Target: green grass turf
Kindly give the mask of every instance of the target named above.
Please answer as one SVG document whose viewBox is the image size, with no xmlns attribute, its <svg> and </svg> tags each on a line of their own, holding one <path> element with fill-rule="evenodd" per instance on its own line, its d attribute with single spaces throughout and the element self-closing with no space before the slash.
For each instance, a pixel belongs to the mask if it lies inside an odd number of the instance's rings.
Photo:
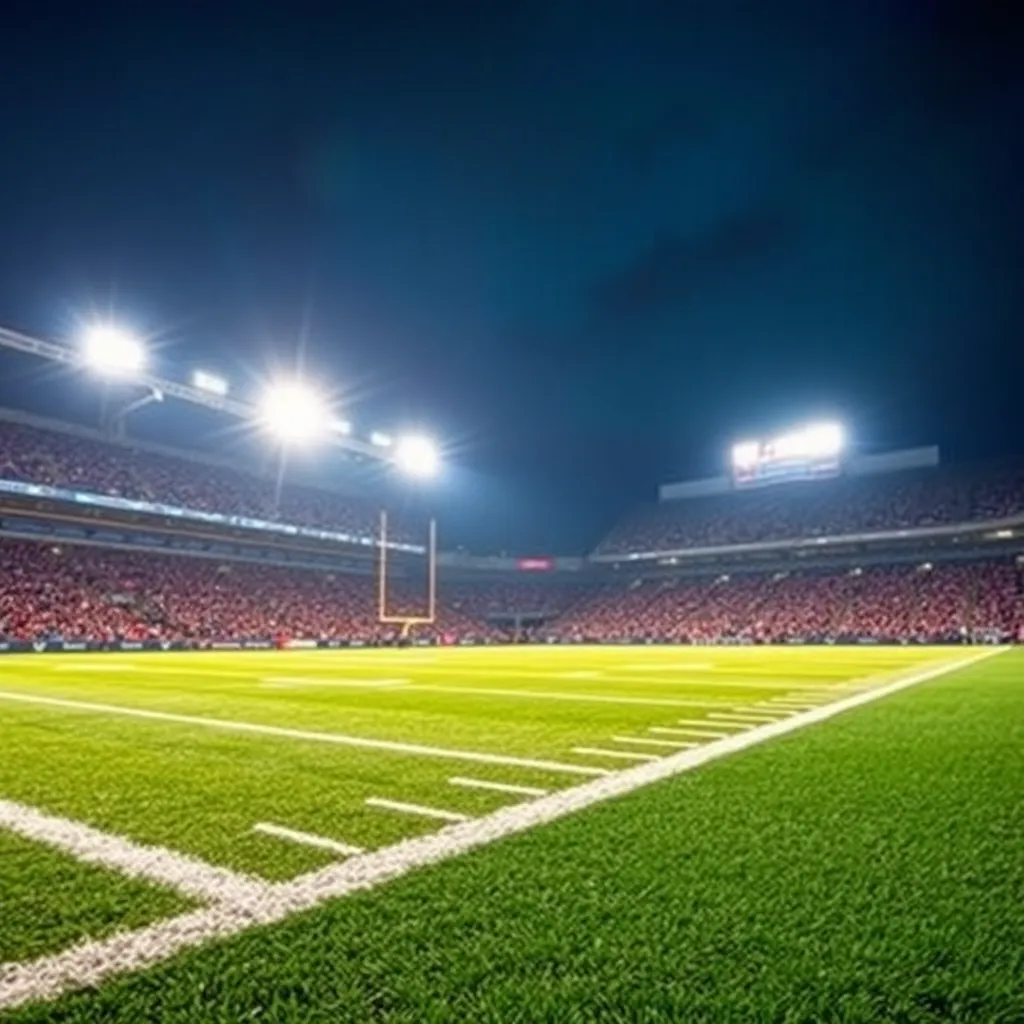
<svg viewBox="0 0 1024 1024">
<path fill-rule="evenodd" d="M 0 962 L 28 959 L 61 949 L 81 940 L 105 935 L 119 929 L 135 928 L 186 909 L 191 905 L 175 894 L 77 861 L 71 857 L 0 830 Z"/>
<path fill-rule="evenodd" d="M 12 1014 L 16 1021 L 154 1021 L 609 1021 L 906 1022 L 973 1021 L 1003 1024 L 1024 1020 L 1024 737 L 1024 656 L 1014 652 L 533 832 L 273 927 L 182 956 L 149 973 Z"/>
<path fill-rule="evenodd" d="M 656 649 L 507 649 L 411 651 L 7 658 L 0 684 L 3 691 L 291 727 L 619 769 L 627 761 L 573 753 L 573 746 L 616 747 L 614 735 L 651 736 L 646 730 L 687 719 L 801 688 L 905 670 L 950 652 L 894 649 L 777 651 Z M 0 700 L 4 753 L 0 760 L 0 795 L 114 832 L 277 880 L 329 863 L 331 854 L 251 832 L 256 822 L 269 822 L 372 849 L 438 828 L 435 821 L 369 809 L 365 798 L 380 797 L 480 815 L 519 798 L 452 787 L 447 780 L 456 775 L 548 788 L 578 784 L 582 777 L 235 733 Z M 640 705 L 529 698 L 535 692 L 661 701 Z M 392 688 L 351 687 L 338 682 L 406 678 L 410 685 Z M 464 694 L 465 688 L 507 691 L 513 695 Z M 709 707 L 674 706 L 666 702 L 697 700 Z M 637 752 L 668 753 L 669 749 L 636 745 Z M 267 686 L 266 678 L 293 682 Z M 443 684 L 452 692 L 425 690 Z"/>
</svg>

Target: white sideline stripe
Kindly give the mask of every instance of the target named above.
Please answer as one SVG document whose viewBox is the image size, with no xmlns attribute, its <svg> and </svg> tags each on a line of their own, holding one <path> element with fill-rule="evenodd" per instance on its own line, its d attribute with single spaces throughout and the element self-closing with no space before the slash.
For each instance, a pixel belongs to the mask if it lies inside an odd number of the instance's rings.
<svg viewBox="0 0 1024 1024">
<path fill-rule="evenodd" d="M 0 828 L 60 850 L 83 862 L 100 866 L 137 878 L 172 888 L 181 893 L 207 903 L 251 903 L 265 896 L 269 884 L 254 878 L 206 863 L 198 859 L 160 847 L 144 845 L 66 818 L 51 815 L 14 801 L 0 800 Z"/>
<path fill-rule="evenodd" d="M 365 852 L 362 848 L 339 842 L 329 838 L 268 823 L 258 823 L 253 826 L 253 831 L 259 833 L 334 852 L 344 856 L 350 856 L 359 855 Z"/>
<path fill-rule="evenodd" d="M 380 750 L 396 753 L 526 768 L 580 775 L 598 775 L 601 770 L 583 766 L 480 752 L 466 751 L 393 741 L 378 740 L 341 734 L 311 731 L 246 722 L 156 711 L 101 703 L 86 702 L 6 691 L 0 691 L 0 700 L 123 716 L 260 735 L 266 735 L 306 741 L 329 743 L 356 748 Z"/>
<path fill-rule="evenodd" d="M 786 719 L 596 779 L 568 789 L 559 790 L 537 800 L 506 807 L 491 814 L 332 865 L 290 881 L 266 886 L 266 898 L 254 906 L 223 905 L 174 917 L 143 928 L 84 943 L 66 951 L 24 963 L 0 965 L 0 1008 L 12 1008 L 36 1000 L 51 999 L 73 989 L 93 987 L 116 975 L 153 966 L 182 951 L 262 925 L 275 923 L 328 901 L 371 889 L 417 870 L 574 814 L 584 809 L 828 719 L 1003 652 L 1009 648 L 993 647 L 978 655 L 920 671 Z"/>
<path fill-rule="evenodd" d="M 529 699 L 561 700 L 579 702 L 672 707 L 708 708 L 721 707 L 722 701 L 695 701 L 679 699 L 665 699 L 622 697 L 606 695 L 586 694 L 466 687 L 451 687 L 415 684 L 412 689 L 417 692 L 461 694 Z"/>
<path fill-rule="evenodd" d="M 451 785 L 467 788 L 493 791 L 497 792 L 536 797 L 546 795 L 549 791 L 542 788 L 494 782 L 463 777 L 453 777 L 448 780 Z"/>
<path fill-rule="evenodd" d="M 639 737 L 619 736 L 617 735 L 612 737 L 613 742 L 639 744 L 666 748 L 685 749 L 689 749 L 698 745 L 696 743 L 683 741 L 654 739 L 643 737 Z"/>
<path fill-rule="evenodd" d="M 646 761 L 653 761 L 659 759 L 657 755 L 639 753 L 600 748 L 588 747 L 572 747 L 573 753 L 584 755 L 605 757 L 629 760 Z"/>
<path fill-rule="evenodd" d="M 394 801 L 387 799 L 370 797 L 366 799 L 365 804 L 371 807 L 419 816 L 428 817 L 453 823 L 466 822 L 471 820 L 470 816 L 461 813 L 409 803 Z"/>
<path fill-rule="evenodd" d="M 328 678 L 304 676 L 263 676 L 260 680 L 264 685 L 279 686 L 295 686 L 373 688 L 398 687 L 408 684 L 411 680 L 404 678 L 361 679 Z"/>
</svg>

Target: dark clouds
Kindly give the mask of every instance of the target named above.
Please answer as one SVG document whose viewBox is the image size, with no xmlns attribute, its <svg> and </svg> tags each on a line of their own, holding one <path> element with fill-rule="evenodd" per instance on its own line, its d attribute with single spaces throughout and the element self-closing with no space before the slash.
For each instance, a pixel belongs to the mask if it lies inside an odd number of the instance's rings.
<svg viewBox="0 0 1024 1024">
<path fill-rule="evenodd" d="M 595 322 L 628 330 L 650 316 L 663 313 L 724 289 L 738 286 L 743 276 L 785 256 L 787 248 L 794 243 L 799 228 L 792 211 L 757 210 L 714 224 L 711 230 L 694 238 L 670 235 L 657 238 L 625 267 L 594 283 L 590 296 Z"/>
</svg>

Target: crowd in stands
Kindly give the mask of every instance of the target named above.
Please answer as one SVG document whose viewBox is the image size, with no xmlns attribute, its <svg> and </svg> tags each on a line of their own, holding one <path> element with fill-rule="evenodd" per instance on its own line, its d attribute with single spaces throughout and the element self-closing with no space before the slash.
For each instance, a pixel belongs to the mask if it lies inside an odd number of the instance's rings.
<svg viewBox="0 0 1024 1024">
<path fill-rule="evenodd" d="M 398 627 L 378 622 L 379 595 L 374 578 L 278 566 L 67 545 L 63 546 L 17 541 L 0 541 L 0 637 L 10 640 L 70 639 L 203 641 L 275 637 L 377 641 L 392 639 Z M 436 624 L 416 629 L 415 636 L 490 637 L 493 631 L 452 606 L 438 604 Z M 388 582 L 388 615 L 422 617 L 427 613 L 427 591 L 412 582 Z"/>
<path fill-rule="evenodd" d="M 595 553 L 604 555 L 679 550 L 690 548 L 928 527 L 974 521 L 989 521 L 1024 514 L 1024 466 L 985 471 L 937 468 L 863 477 L 801 482 L 730 493 L 668 501 L 638 509 L 619 523 L 601 543 Z"/>
<path fill-rule="evenodd" d="M 288 484 L 277 497 L 274 482 L 227 466 L 114 444 L 89 437 L 0 420 L 0 478 L 47 485 L 204 511 L 294 524 L 371 537 L 379 533 L 379 505 L 371 500 Z M 424 531 L 411 529 L 400 520 L 391 522 L 393 538 L 422 543 Z"/>
<path fill-rule="evenodd" d="M 512 622 L 517 619 L 532 620 L 551 620 L 561 615 L 588 592 L 585 587 L 545 582 L 516 581 L 512 582 L 476 582 L 464 585 L 450 585 L 445 587 L 445 600 L 453 606 L 460 609 L 478 621 Z"/>
<path fill-rule="evenodd" d="M 378 622 L 378 591 L 371 577 L 244 562 L 23 541 L 0 541 L 0 638 L 8 640 L 64 639 L 205 641 L 279 637 L 376 642 L 394 638 L 395 627 Z M 980 634 L 1018 637 L 1024 624 L 1024 586 L 1019 568 L 1012 562 L 876 568 L 828 574 L 789 574 L 648 581 L 630 586 L 576 587 L 559 592 L 566 603 L 544 615 L 543 635 L 558 639 L 603 641 L 652 639 L 685 642 L 821 640 L 859 638 L 953 641 Z M 490 589 L 486 584 L 473 596 L 468 586 L 440 597 L 435 625 L 416 628 L 415 637 L 491 640 L 509 639 L 508 623 L 487 620 L 490 601 L 502 600 L 509 609 L 538 599 L 533 593 Z M 427 593 L 409 579 L 388 583 L 388 615 L 422 616 Z"/>
<path fill-rule="evenodd" d="M 642 582 L 626 589 L 609 586 L 597 590 L 550 626 L 549 635 L 562 640 L 595 640 L 650 639 L 697 643 L 744 641 L 767 643 L 794 640 L 836 640 L 849 639 L 959 641 L 966 637 L 996 636 L 1017 638 L 1024 623 L 1024 583 L 1019 569 L 1011 562 L 875 568 L 828 574 L 788 574 Z"/>
</svg>

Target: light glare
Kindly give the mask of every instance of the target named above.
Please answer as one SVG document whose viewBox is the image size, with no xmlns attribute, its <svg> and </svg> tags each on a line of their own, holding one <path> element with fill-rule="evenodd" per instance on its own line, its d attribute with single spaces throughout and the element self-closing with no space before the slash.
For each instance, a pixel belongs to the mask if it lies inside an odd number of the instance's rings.
<svg viewBox="0 0 1024 1024">
<path fill-rule="evenodd" d="M 440 456 L 436 445 L 429 438 L 413 435 L 400 438 L 396 448 L 395 457 L 396 463 L 403 472 L 415 477 L 426 478 L 436 475 L 440 464 Z"/>
<path fill-rule="evenodd" d="M 733 446 L 732 453 L 732 460 L 734 465 L 738 468 L 753 468 L 758 462 L 760 451 L 760 447 L 757 441 L 739 442 Z"/>
<path fill-rule="evenodd" d="M 370 438 L 371 443 L 380 447 L 389 447 L 393 444 L 393 440 L 389 435 L 379 431 L 375 431 L 371 433 Z"/>
<path fill-rule="evenodd" d="M 323 400 L 315 390 L 301 381 L 288 381 L 275 384 L 265 392 L 261 409 L 263 424 L 284 443 L 308 443 L 322 436 L 331 421 Z"/>
<path fill-rule="evenodd" d="M 140 341 L 127 331 L 112 325 L 99 324 L 88 328 L 83 338 L 83 353 L 86 364 L 96 372 L 109 377 L 129 377 L 140 373 L 145 367 L 146 357 L 144 348 Z"/>
<path fill-rule="evenodd" d="M 826 456 L 838 454 L 843 449 L 844 439 L 842 427 L 836 423 L 823 423 L 810 425 L 801 432 L 802 441 L 805 454 L 812 456 L 822 455 Z"/>
</svg>

